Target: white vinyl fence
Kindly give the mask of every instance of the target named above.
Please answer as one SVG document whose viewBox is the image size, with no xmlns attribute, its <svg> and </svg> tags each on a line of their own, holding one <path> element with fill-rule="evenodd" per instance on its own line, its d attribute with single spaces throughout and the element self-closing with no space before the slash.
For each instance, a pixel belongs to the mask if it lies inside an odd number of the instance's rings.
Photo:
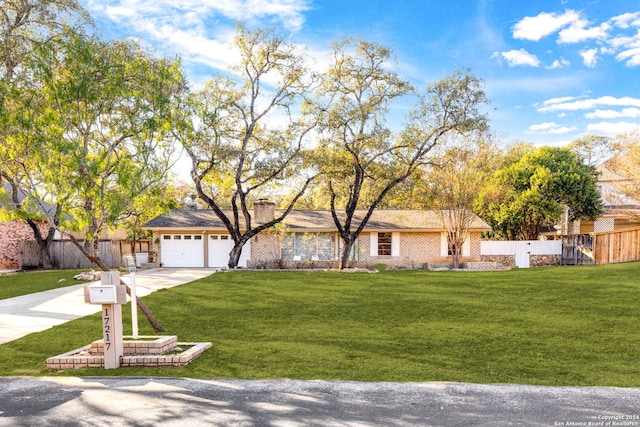
<svg viewBox="0 0 640 427">
<path fill-rule="evenodd" d="M 481 256 L 515 256 L 515 262 L 517 267 L 522 268 L 528 268 L 530 264 L 530 256 L 541 255 L 562 255 L 562 241 L 558 240 L 543 241 L 537 240 L 532 240 L 528 241 L 481 241 Z"/>
</svg>

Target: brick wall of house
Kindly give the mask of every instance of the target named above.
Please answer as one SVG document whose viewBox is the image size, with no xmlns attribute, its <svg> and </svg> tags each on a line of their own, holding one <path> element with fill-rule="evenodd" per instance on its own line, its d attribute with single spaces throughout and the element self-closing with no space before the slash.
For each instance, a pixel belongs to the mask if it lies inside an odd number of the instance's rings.
<svg viewBox="0 0 640 427">
<path fill-rule="evenodd" d="M 276 262 L 281 259 L 280 240 L 277 235 L 265 232 L 266 233 L 260 233 L 251 240 L 251 255 L 249 267 L 262 264 L 269 262 Z"/>
<path fill-rule="evenodd" d="M 0 222 L 0 269 L 16 269 L 20 268 L 20 255 L 19 242 L 25 240 L 34 240 L 33 231 L 25 221 L 8 221 L 6 222 Z M 48 225 L 45 223 L 40 223 L 40 229 L 45 234 L 48 230 Z"/>
<path fill-rule="evenodd" d="M 387 266 L 421 268 L 424 264 L 431 263 L 451 263 L 451 257 L 445 256 L 441 256 L 441 232 L 436 232 L 428 233 L 411 232 L 400 234 L 400 257 L 386 256 L 381 256 L 373 257 L 369 256 L 369 233 L 363 233 L 360 237 L 360 255 L 359 260 L 370 267 L 376 264 L 386 264 Z M 461 257 L 460 262 L 471 262 L 480 261 L 480 247 L 481 233 L 471 233 L 471 239 L 470 256 L 466 257 Z"/>
<path fill-rule="evenodd" d="M 378 264 L 384 264 L 390 267 L 422 268 L 426 263 L 450 263 L 452 258 L 441 256 L 441 233 L 437 232 L 429 233 L 409 232 L 400 234 L 400 256 L 379 256 L 375 257 L 369 256 L 370 233 L 365 232 L 360 235 L 358 245 L 358 260 L 354 265 L 360 267 L 370 268 Z M 256 267 L 279 268 L 293 263 L 280 261 L 280 249 L 279 240 L 275 235 L 266 233 L 257 235 L 252 241 L 252 252 L 249 267 Z M 472 233 L 471 238 L 470 257 L 461 257 L 461 262 L 473 262 L 480 261 L 480 233 Z M 323 264 L 318 261 L 313 264 Z M 311 264 L 302 262 L 301 264 Z"/>
</svg>

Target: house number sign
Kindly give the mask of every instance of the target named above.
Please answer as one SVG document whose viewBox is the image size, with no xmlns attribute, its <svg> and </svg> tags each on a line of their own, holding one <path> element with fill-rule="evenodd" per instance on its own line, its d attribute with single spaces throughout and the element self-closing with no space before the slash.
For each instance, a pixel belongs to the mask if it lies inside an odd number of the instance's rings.
<svg viewBox="0 0 640 427">
<path fill-rule="evenodd" d="M 110 271 L 101 273 L 101 285 L 89 285 L 85 287 L 85 302 L 102 305 L 102 328 L 104 348 L 103 347 L 104 359 L 104 369 L 111 369 L 120 367 L 121 358 L 123 354 L 122 304 L 126 302 L 126 290 L 125 286 L 120 285 L 120 276 L 118 271 Z"/>
<path fill-rule="evenodd" d="M 104 350 L 109 351 L 112 345 L 111 338 L 112 331 L 111 333 L 112 323 L 112 313 L 110 313 L 111 309 L 109 305 L 103 307 L 103 330 L 104 346 Z"/>
</svg>

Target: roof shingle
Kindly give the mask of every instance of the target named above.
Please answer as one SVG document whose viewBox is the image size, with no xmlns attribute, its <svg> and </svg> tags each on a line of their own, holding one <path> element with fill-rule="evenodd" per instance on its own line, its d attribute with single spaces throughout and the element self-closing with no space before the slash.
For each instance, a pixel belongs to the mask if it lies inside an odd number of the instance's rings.
<svg viewBox="0 0 640 427">
<path fill-rule="evenodd" d="M 443 229 L 438 212 L 429 210 L 377 210 L 373 213 L 364 230 L 383 230 L 387 231 L 398 230 L 438 231 Z M 173 211 L 159 216 L 145 224 L 143 228 L 152 230 L 171 229 L 184 229 L 197 228 L 207 230 L 225 230 L 224 224 L 215 214 L 212 210 L 198 210 L 182 209 Z M 324 231 L 334 231 L 336 228 L 330 211 L 294 210 L 285 218 L 284 222 L 291 230 Z M 490 226 L 476 215 L 471 225 L 471 231 L 490 231 Z M 352 229 L 358 226 L 367 212 L 363 210 L 357 210 L 354 216 Z M 283 211 L 276 210 L 275 215 L 279 216 Z M 233 216 L 229 210 L 226 215 Z M 241 225 L 244 221 L 241 217 Z"/>
</svg>

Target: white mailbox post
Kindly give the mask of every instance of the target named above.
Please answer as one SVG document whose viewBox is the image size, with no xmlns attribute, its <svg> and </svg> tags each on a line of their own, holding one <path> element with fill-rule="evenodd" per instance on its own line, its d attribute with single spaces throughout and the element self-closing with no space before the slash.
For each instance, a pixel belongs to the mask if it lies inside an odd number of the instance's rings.
<svg viewBox="0 0 640 427">
<path fill-rule="evenodd" d="M 120 276 L 118 271 L 101 272 L 101 285 L 91 285 L 85 286 L 85 302 L 102 305 L 102 324 L 104 348 L 104 365 L 105 369 L 111 369 L 120 367 L 120 360 L 123 354 L 122 304 L 126 303 L 126 287 L 120 284 Z"/>
<path fill-rule="evenodd" d="M 134 256 L 125 256 L 125 261 L 128 270 L 130 274 L 130 288 L 131 308 L 132 330 L 132 334 L 134 339 L 138 338 L 137 296 L 136 283 L 136 260 Z"/>
</svg>

